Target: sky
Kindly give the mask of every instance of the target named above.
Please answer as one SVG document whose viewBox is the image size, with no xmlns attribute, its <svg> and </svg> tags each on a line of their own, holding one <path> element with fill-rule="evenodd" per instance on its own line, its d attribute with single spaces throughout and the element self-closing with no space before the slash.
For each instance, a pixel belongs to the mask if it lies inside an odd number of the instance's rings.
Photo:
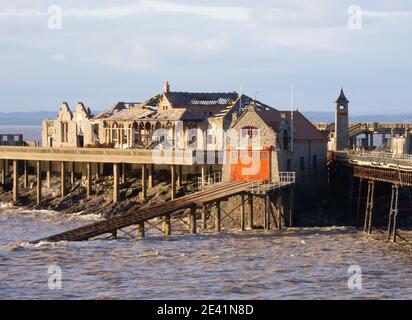
<svg viewBox="0 0 412 320">
<path fill-rule="evenodd" d="M 172 91 L 207 92 L 240 91 L 278 109 L 289 109 L 291 83 L 294 89 L 293 106 L 302 111 L 333 111 L 335 101 L 342 86 L 350 102 L 350 113 L 358 115 L 364 114 L 412 112 L 412 2 L 408 0 L 315 0 L 311 1 L 291 0 L 261 0 L 257 1 L 233 0 L 192 1 L 182 0 L 122 0 L 118 1 L 94 0 L 73 1 L 43 0 L 0 0 L 0 112 L 57 110 L 62 101 L 67 101 L 72 108 L 80 100 L 93 110 L 102 110 L 118 101 L 139 102 L 161 92 L 164 81 L 169 80 Z"/>
</svg>

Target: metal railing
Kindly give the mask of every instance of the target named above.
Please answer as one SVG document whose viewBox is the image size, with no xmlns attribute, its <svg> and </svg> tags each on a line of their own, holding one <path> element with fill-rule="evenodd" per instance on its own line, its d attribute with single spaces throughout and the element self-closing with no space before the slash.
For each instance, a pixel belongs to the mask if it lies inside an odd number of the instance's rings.
<svg viewBox="0 0 412 320">
<path fill-rule="evenodd" d="M 346 152 L 336 152 L 336 157 L 342 157 L 350 159 L 348 160 L 353 160 L 366 162 L 377 163 L 381 163 L 397 165 L 403 165 L 412 166 L 412 154 L 394 154 L 387 152 L 365 151 L 363 150 L 359 151 L 355 151 L 351 150 Z"/>
<path fill-rule="evenodd" d="M 296 180 L 296 176 L 295 172 L 279 172 L 278 180 L 274 182 L 268 181 L 270 180 L 259 180 L 251 181 L 251 186 L 249 191 L 252 193 L 259 194 L 265 193 L 270 190 L 283 186 L 294 184 Z"/>
<path fill-rule="evenodd" d="M 205 176 L 203 177 L 198 177 L 197 186 L 198 184 L 198 190 L 202 190 L 204 187 L 209 186 L 216 183 L 222 182 L 222 172 L 220 171 Z"/>
<path fill-rule="evenodd" d="M 350 157 L 356 157 L 374 159 L 379 160 L 383 160 L 406 161 L 411 163 L 412 165 L 412 155 L 410 154 L 394 154 L 389 152 L 385 152 L 367 151 L 361 150 L 363 151 L 350 151 L 349 154 Z"/>
<path fill-rule="evenodd" d="M 296 179 L 296 173 L 294 172 L 279 172 L 279 182 L 282 184 L 286 184 L 295 183 Z"/>
<path fill-rule="evenodd" d="M 354 137 L 352 136 L 358 135 L 366 131 L 370 131 L 370 128 L 367 123 L 358 123 L 351 125 L 348 130 L 349 130 L 349 137 Z"/>
</svg>

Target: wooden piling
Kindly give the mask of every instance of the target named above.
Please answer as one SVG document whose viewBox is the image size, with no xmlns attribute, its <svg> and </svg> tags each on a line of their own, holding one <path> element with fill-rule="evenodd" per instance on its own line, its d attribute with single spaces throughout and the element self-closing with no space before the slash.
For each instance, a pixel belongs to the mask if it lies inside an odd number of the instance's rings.
<svg viewBox="0 0 412 320">
<path fill-rule="evenodd" d="M 26 159 L 24 162 L 23 160 L 24 168 L 23 184 L 23 188 L 26 189 L 28 188 L 28 162 Z"/>
<path fill-rule="evenodd" d="M 50 161 L 45 162 L 47 163 L 47 169 L 46 176 L 47 188 L 50 189 L 51 187 L 51 182 L 52 166 L 52 162 Z"/>
<path fill-rule="evenodd" d="M 89 198 L 92 194 L 92 163 L 88 162 L 86 164 L 87 185 L 87 197 Z"/>
<path fill-rule="evenodd" d="M 61 198 L 64 198 L 66 195 L 66 178 L 65 180 L 66 165 L 64 161 L 62 161 L 61 164 L 60 177 L 61 175 Z"/>
<path fill-rule="evenodd" d="M 75 162 L 71 162 L 70 165 L 70 183 L 72 187 L 75 183 Z"/>
<path fill-rule="evenodd" d="M 19 184 L 18 165 L 18 160 L 13 160 L 13 200 L 15 203 L 18 199 L 19 191 Z"/>
<path fill-rule="evenodd" d="M 163 225 L 163 231 L 166 236 L 170 236 L 171 234 L 171 217 L 170 215 L 166 215 L 164 218 Z"/>
<path fill-rule="evenodd" d="M 153 171 L 154 167 L 153 164 L 150 164 L 148 167 L 148 180 L 147 185 L 148 189 L 152 189 L 153 187 Z"/>
<path fill-rule="evenodd" d="M 177 187 L 181 187 L 182 185 L 182 167 L 181 165 L 177 165 L 176 167 L 177 171 L 177 179 L 176 183 Z"/>
<path fill-rule="evenodd" d="M 215 231 L 217 232 L 221 232 L 221 204 L 219 200 L 218 202 L 216 202 L 215 220 Z"/>
<path fill-rule="evenodd" d="M 36 161 L 36 201 L 38 205 L 41 202 L 42 198 L 42 184 L 41 165 L 41 161 Z"/>
<path fill-rule="evenodd" d="M 6 182 L 6 160 L 2 159 L 4 160 L 1 160 L 1 184 L 4 186 Z"/>
<path fill-rule="evenodd" d="M 173 201 L 176 197 L 176 173 L 175 166 L 173 165 L 171 165 L 171 194 L 171 198 Z"/>
<path fill-rule="evenodd" d="M 248 216 L 248 229 L 252 230 L 254 226 L 254 215 L 253 200 L 253 196 L 250 192 L 248 198 L 249 209 Z"/>
<path fill-rule="evenodd" d="M 202 187 L 205 186 L 205 180 L 207 173 L 207 167 L 204 163 L 202 166 L 201 164 L 201 185 Z"/>
<path fill-rule="evenodd" d="M 146 168 L 146 164 L 142 164 L 141 169 L 141 182 L 142 190 L 140 195 L 141 199 L 146 200 L 147 196 L 147 181 L 146 174 L 147 176 Z"/>
<path fill-rule="evenodd" d="M 192 207 L 190 212 L 189 217 L 190 233 L 192 234 L 196 234 L 196 208 L 194 207 Z"/>
<path fill-rule="evenodd" d="M 136 232 L 137 230 L 137 236 L 139 237 L 143 237 L 141 238 L 145 237 L 145 225 L 144 221 L 143 221 L 138 224 L 137 224 L 136 228 L 137 226 Z"/>
<path fill-rule="evenodd" d="M 117 163 L 113 163 L 113 203 L 116 204 L 119 202 L 119 164 Z"/>
<path fill-rule="evenodd" d="M 240 216 L 240 227 L 241 231 L 245 231 L 245 196 L 243 192 L 241 195 L 241 199 Z"/>
</svg>

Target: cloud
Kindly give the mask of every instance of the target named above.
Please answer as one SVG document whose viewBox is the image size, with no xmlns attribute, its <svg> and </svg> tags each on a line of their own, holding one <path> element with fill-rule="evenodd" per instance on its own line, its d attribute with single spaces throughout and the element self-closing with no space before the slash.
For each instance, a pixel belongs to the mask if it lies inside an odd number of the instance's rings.
<svg viewBox="0 0 412 320">
<path fill-rule="evenodd" d="M 366 17 L 373 18 L 381 18 L 385 19 L 390 18 L 408 18 L 412 17 L 412 11 L 376 11 L 366 10 L 362 10 L 362 15 Z"/>
<path fill-rule="evenodd" d="M 64 54 L 60 53 L 55 53 L 51 55 L 51 59 L 57 61 L 62 61 L 66 60 L 66 56 Z"/>
<path fill-rule="evenodd" d="M 41 16 L 46 14 L 46 12 L 40 10 L 34 9 L 17 9 L 19 10 L 13 9 L 6 9 L 1 11 L 0 12 L 0 17 L 8 17 L 17 18 L 22 17 L 20 18 L 28 17 L 32 17 Z"/>
<path fill-rule="evenodd" d="M 79 9 L 81 8 L 70 8 L 62 6 L 62 10 L 63 16 L 67 16 L 87 18 L 117 18 L 140 15 L 165 13 L 195 15 L 211 19 L 230 21 L 248 21 L 250 17 L 250 9 L 245 7 L 233 6 L 215 6 L 193 5 L 181 4 L 163 1 L 149 1 L 143 0 L 134 5 L 126 5 Z M 17 10 L 11 9 L 0 11 L 0 16 L 7 17 L 31 17 L 44 15 L 48 12 L 34 9 L 21 9 Z"/>
</svg>

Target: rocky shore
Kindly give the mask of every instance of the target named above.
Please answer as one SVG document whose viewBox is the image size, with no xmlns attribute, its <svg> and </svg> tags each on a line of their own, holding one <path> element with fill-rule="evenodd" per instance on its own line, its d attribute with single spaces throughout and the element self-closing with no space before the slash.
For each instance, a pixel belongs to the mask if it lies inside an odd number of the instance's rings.
<svg viewBox="0 0 412 320">
<path fill-rule="evenodd" d="M 67 182 L 67 195 L 63 198 L 60 197 L 60 181 L 57 176 L 52 178 L 50 188 L 46 187 L 43 183 L 42 194 L 42 200 L 38 205 L 36 202 L 36 178 L 33 174 L 29 176 L 29 183 L 27 189 L 20 187 L 19 196 L 19 200 L 12 204 L 26 209 L 49 210 L 70 214 L 76 213 L 87 214 L 97 214 L 103 218 L 107 218 L 135 211 L 140 208 L 167 201 L 171 199 L 171 185 L 167 182 L 167 178 L 164 173 L 159 172 L 154 184 L 147 192 L 147 198 L 144 202 L 139 196 L 141 189 L 141 180 L 137 177 L 128 177 L 125 182 L 120 185 L 120 202 L 116 204 L 113 203 L 113 178 L 109 176 L 104 176 L 94 180 L 92 187 L 93 192 L 91 197 L 87 199 L 86 186 L 86 181 L 80 179 L 76 179 L 73 185 Z M 183 181 L 182 186 L 177 188 L 177 195 L 180 196 L 196 191 L 194 181 Z M 12 202 L 12 193 L 10 184 L 5 184 L 0 195 L 0 202 L 8 203 Z"/>
</svg>

